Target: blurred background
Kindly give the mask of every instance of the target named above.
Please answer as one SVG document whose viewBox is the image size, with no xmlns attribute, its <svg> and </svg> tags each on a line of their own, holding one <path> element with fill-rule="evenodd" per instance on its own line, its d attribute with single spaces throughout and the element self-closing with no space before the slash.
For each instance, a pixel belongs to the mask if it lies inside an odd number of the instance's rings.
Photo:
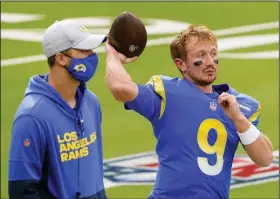
<svg viewBox="0 0 280 199">
<path fill-rule="evenodd" d="M 131 2 L 1 2 L 1 198 L 7 198 L 8 185 L 7 181 L 8 157 L 11 129 L 13 118 L 19 104 L 23 98 L 26 86 L 31 76 L 48 72 L 48 66 L 42 50 L 41 41 L 43 31 L 56 20 L 71 18 L 77 19 L 93 33 L 107 33 L 111 22 L 122 12 L 129 11 L 141 18 L 146 26 L 148 33 L 148 45 L 138 61 L 125 67 L 136 83 L 146 83 L 152 75 L 159 74 L 175 77 L 180 75 L 171 60 L 168 45 L 174 36 L 190 24 L 204 24 L 214 31 L 218 38 L 220 60 L 217 83 L 228 83 L 237 90 L 252 96 L 260 101 L 262 107 L 260 127 L 273 142 L 275 157 L 274 163 L 268 168 L 259 169 L 246 158 L 243 148 L 239 147 L 233 167 L 230 198 L 278 198 L 278 189 L 279 161 L 278 157 L 279 141 L 279 115 L 278 60 L 279 56 L 278 49 L 279 42 L 278 29 L 278 3 L 264 2 Z M 104 81 L 105 67 L 104 45 L 97 49 L 100 60 L 96 74 L 87 85 L 99 97 L 103 111 L 103 128 L 105 182 L 108 198 L 147 198 L 152 189 L 157 167 L 157 161 L 154 152 L 156 140 L 153 134 L 151 125 L 141 116 L 133 112 L 125 111 L 122 104 L 115 101 L 109 92 Z"/>
</svg>

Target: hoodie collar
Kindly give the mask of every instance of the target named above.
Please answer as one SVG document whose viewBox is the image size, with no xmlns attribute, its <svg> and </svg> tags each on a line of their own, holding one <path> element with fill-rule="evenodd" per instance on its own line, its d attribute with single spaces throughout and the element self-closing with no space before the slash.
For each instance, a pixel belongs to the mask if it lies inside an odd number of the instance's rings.
<svg viewBox="0 0 280 199">
<path fill-rule="evenodd" d="M 72 109 L 68 104 L 60 95 L 48 82 L 48 74 L 44 74 L 46 75 L 38 75 L 31 77 L 30 81 L 27 87 L 25 92 L 25 96 L 32 94 L 36 94 L 43 95 L 46 97 L 47 97 L 52 100 L 60 106 L 65 110 L 72 115 L 73 115 L 74 111 Z M 80 87 L 79 85 L 80 92 L 84 94 L 86 90 L 86 85 L 85 83 L 81 83 Z"/>
</svg>

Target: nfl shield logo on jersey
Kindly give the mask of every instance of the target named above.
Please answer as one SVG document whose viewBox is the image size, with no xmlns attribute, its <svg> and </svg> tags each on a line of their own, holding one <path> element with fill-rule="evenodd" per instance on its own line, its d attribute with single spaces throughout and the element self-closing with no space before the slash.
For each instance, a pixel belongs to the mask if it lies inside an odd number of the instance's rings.
<svg viewBox="0 0 280 199">
<path fill-rule="evenodd" d="M 210 102 L 210 104 L 209 108 L 213 111 L 215 111 L 217 108 L 217 104 L 214 102 Z"/>
<path fill-rule="evenodd" d="M 23 143 L 25 147 L 29 147 L 31 142 L 29 138 L 25 138 Z"/>
<path fill-rule="evenodd" d="M 104 180 L 105 188 L 107 188 L 125 185 L 153 185 L 155 181 L 156 177 L 156 173 L 158 168 L 158 162 L 157 155 L 153 152 L 146 152 L 148 153 L 143 153 L 116 158 L 104 161 Z M 278 181 L 279 177 L 279 159 L 276 153 L 272 164 L 268 167 L 262 168 L 258 167 L 255 163 L 253 163 L 247 155 L 236 155 L 233 162 L 232 167 L 231 185 L 231 189 L 241 187 L 247 186 L 253 184 L 258 184 L 267 182 L 272 181 Z"/>
</svg>

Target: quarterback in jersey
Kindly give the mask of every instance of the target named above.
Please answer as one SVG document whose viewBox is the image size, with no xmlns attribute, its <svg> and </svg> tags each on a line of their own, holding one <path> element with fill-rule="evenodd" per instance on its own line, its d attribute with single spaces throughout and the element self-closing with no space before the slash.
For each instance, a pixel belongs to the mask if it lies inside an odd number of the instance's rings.
<svg viewBox="0 0 280 199">
<path fill-rule="evenodd" d="M 227 84 L 213 85 L 218 67 L 218 58 L 216 37 L 207 27 L 191 25 L 177 36 L 170 46 L 172 59 L 182 75 L 182 79 L 159 75 L 155 75 L 144 85 L 134 83 L 124 69 L 121 63 L 128 63 L 138 58 L 128 59 L 114 50 L 111 46 L 107 44 L 107 68 L 106 79 L 110 90 L 117 100 L 124 102 L 126 109 L 133 110 L 143 116 L 151 122 L 155 136 L 157 140 L 156 152 L 158 156 L 159 166 L 155 184 L 149 198 L 229 198 L 231 171 L 234 156 L 239 143 L 241 143 L 251 159 L 260 166 L 269 166 L 273 159 L 271 142 L 258 128 L 260 117 L 260 102 L 255 99 L 232 88 Z"/>
</svg>

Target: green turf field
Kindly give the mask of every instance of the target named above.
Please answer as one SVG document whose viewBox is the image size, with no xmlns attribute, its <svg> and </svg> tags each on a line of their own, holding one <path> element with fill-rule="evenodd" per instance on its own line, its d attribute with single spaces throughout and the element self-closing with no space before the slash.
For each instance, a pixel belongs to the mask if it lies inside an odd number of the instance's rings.
<svg viewBox="0 0 280 199">
<path fill-rule="evenodd" d="M 43 52 L 40 41 L 41 31 L 56 20 L 67 18 L 87 18 L 87 26 L 91 31 L 102 32 L 108 30 L 110 22 L 106 17 L 114 17 L 126 10 L 134 13 L 143 19 L 149 30 L 149 46 L 138 61 L 126 67 L 128 71 L 136 82 L 145 83 L 153 74 L 160 74 L 172 76 L 179 75 L 169 56 L 168 38 L 191 23 L 204 24 L 211 28 L 218 35 L 220 51 L 220 62 L 217 83 L 226 82 L 238 90 L 258 99 L 262 105 L 262 113 L 260 127 L 272 141 L 274 150 L 279 150 L 278 138 L 279 105 L 278 80 L 279 76 L 278 67 L 278 3 L 253 2 L 249 3 L 234 2 L 229 3 L 213 2 L 150 3 L 146 2 L 128 3 L 97 2 L 87 3 L 83 2 L 77 3 L 52 2 L 47 3 L 19 2 L 1 2 L 1 27 L 1 114 L 1 198 L 7 198 L 7 185 L 8 157 L 11 127 L 14 115 L 19 104 L 23 97 L 26 86 L 31 76 L 40 73 L 45 73 L 49 70 L 45 59 L 41 56 Z M 104 77 L 105 72 L 103 46 L 100 50 L 100 63 L 95 76 L 89 83 L 89 88 L 99 96 L 103 111 L 103 127 L 104 153 L 105 159 L 154 150 L 156 142 L 150 124 L 142 117 L 132 112 L 124 111 L 122 104 L 114 101 L 105 84 Z M 278 198 L 278 180 L 255 185 L 246 186 L 232 189 L 230 198 Z M 152 185 L 136 186 L 120 186 L 107 189 L 108 198 L 146 198 L 152 189 Z M 20 17 L 8 15 L 6 14 L 33 14 L 40 15 L 40 19 L 25 21 L 23 17 L 18 22 L 14 21 Z M 239 148 L 238 153 L 245 153 L 243 149 Z M 165 20 L 170 20 L 167 25 Z M 26 58 L 33 55 L 37 56 Z"/>
</svg>

